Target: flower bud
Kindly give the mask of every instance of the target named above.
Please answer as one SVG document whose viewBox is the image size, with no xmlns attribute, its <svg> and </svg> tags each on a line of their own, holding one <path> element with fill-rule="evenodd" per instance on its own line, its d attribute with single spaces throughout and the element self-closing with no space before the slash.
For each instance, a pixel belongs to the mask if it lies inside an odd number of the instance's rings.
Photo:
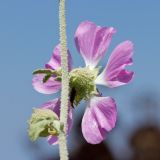
<svg viewBox="0 0 160 160">
<path fill-rule="evenodd" d="M 56 113 L 49 109 L 34 109 L 31 117 L 28 123 L 29 123 L 28 133 L 31 140 L 34 141 L 38 139 L 40 137 L 46 137 L 50 135 L 57 136 L 58 136 L 61 131 L 63 128 Z"/>
</svg>

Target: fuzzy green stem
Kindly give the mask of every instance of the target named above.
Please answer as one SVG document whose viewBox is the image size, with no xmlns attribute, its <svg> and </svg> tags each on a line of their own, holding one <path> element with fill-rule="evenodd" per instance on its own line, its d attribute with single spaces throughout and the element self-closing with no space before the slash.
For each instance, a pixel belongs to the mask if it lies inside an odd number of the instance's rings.
<svg viewBox="0 0 160 160">
<path fill-rule="evenodd" d="M 66 141 L 67 120 L 68 111 L 69 87 L 69 82 L 68 65 L 68 61 L 67 48 L 67 44 L 66 27 L 65 9 L 65 0 L 59 0 L 59 19 L 60 35 L 61 53 L 61 59 L 62 77 L 62 84 L 61 101 L 61 105 L 60 120 L 64 125 L 64 133 L 62 132 L 59 136 L 59 144 L 60 156 L 60 160 L 68 160 L 67 139 Z"/>
</svg>

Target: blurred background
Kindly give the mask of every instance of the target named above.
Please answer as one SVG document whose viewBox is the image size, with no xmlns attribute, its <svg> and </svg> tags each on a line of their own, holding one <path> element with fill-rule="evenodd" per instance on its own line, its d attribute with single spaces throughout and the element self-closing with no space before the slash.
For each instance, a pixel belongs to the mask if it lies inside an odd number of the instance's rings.
<svg viewBox="0 0 160 160">
<path fill-rule="evenodd" d="M 67 23 L 68 45 L 74 61 L 74 67 L 83 66 L 84 62 L 76 50 L 73 37 L 77 27 L 83 20 L 90 20 L 101 26 L 112 26 L 118 30 L 114 36 L 108 52 L 105 57 L 101 62 L 101 66 L 105 66 L 106 62 L 114 47 L 119 43 L 125 40 L 132 40 L 135 46 L 134 59 L 134 65 L 128 68 L 135 71 L 135 79 L 128 85 L 114 89 L 110 89 L 103 87 L 99 87 L 104 96 L 112 96 L 116 101 L 118 108 L 118 117 L 117 124 L 114 130 L 107 135 L 106 141 L 98 145 L 90 145 L 86 143 L 81 134 L 81 121 L 85 108 L 86 104 L 82 102 L 75 110 L 73 130 L 69 137 L 70 160 L 86 160 L 90 159 L 95 160 L 160 160 L 160 71 L 160 0 L 133 0 L 123 0 L 119 1 L 113 0 L 67 0 Z M 27 121 L 31 114 L 33 107 L 37 107 L 49 100 L 59 96 L 59 94 L 49 95 L 40 94 L 33 90 L 31 83 L 33 69 L 42 68 L 50 58 L 54 46 L 59 43 L 58 26 L 58 0 L 0 0 L 0 67 L 1 71 L 0 86 L 0 151 L 1 159 L 10 160 L 10 159 L 23 160 L 58 160 L 58 146 L 50 146 L 45 139 L 41 139 L 34 143 L 31 143 L 27 134 Z"/>
</svg>

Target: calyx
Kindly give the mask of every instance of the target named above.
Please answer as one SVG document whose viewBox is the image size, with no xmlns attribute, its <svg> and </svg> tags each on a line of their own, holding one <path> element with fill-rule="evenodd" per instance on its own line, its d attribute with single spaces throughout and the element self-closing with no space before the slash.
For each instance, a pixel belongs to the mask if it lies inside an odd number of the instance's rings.
<svg viewBox="0 0 160 160">
<path fill-rule="evenodd" d="M 97 68 L 93 69 L 88 68 L 90 67 L 87 67 L 83 68 L 77 68 L 72 70 L 69 75 L 70 77 L 70 91 L 71 95 L 69 96 L 73 97 L 74 96 L 73 103 L 76 105 L 78 105 L 81 100 L 90 98 L 93 94 L 97 94 L 97 92 L 95 82 L 94 82 L 98 74 L 98 70 Z M 74 94 L 73 92 L 74 89 Z M 73 93 L 74 95 L 72 95 Z"/>
</svg>

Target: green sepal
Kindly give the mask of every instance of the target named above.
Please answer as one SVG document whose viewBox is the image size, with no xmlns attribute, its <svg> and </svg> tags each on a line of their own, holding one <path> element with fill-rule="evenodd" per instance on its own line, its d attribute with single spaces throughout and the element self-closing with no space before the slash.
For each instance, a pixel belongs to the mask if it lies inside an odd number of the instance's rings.
<svg viewBox="0 0 160 160">
<path fill-rule="evenodd" d="M 70 73 L 70 96 L 72 100 L 73 101 L 71 102 L 77 106 L 80 102 L 80 101 L 84 99 L 85 100 L 89 99 L 92 95 L 97 94 L 97 91 L 95 82 L 94 82 L 98 74 L 99 70 L 98 68 L 92 69 L 88 68 L 90 67 L 86 67 L 84 68 L 79 68 L 73 69 Z M 74 88 L 74 95 L 72 95 L 72 92 Z M 74 97 L 74 101 L 73 99 Z"/>
<path fill-rule="evenodd" d="M 57 81 L 61 81 L 62 79 L 62 77 L 60 76 L 58 76 L 54 79 Z"/>
<path fill-rule="evenodd" d="M 55 70 L 47 69 L 38 69 L 34 71 L 33 70 L 33 75 L 38 74 L 55 74 Z"/>
<path fill-rule="evenodd" d="M 50 74 L 46 74 L 48 75 L 45 75 L 43 79 L 43 83 L 46 83 L 52 75 Z"/>
<path fill-rule="evenodd" d="M 61 81 L 61 69 L 56 70 L 48 69 L 40 69 L 33 71 L 33 75 L 40 74 L 45 74 L 45 75 L 43 79 L 43 83 L 46 83 L 49 79 L 49 78 L 53 76 L 53 75 L 57 77 L 56 78 L 57 81 Z"/>
<path fill-rule="evenodd" d="M 33 70 L 33 75 L 38 74 L 48 74 L 60 76 L 61 74 L 61 69 L 54 70 L 50 69 L 38 69 L 34 71 Z"/>
</svg>

